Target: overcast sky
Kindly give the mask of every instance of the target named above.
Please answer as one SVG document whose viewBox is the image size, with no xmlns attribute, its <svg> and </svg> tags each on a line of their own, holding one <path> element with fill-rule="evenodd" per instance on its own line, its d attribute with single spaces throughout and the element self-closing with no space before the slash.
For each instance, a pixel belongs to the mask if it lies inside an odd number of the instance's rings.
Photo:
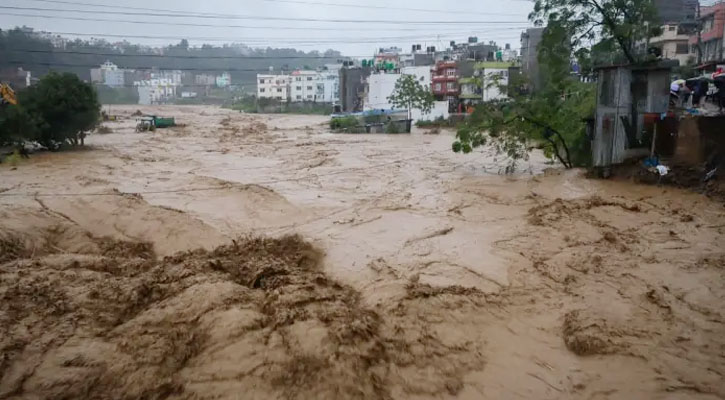
<svg viewBox="0 0 725 400">
<path fill-rule="evenodd" d="M 253 47 L 292 47 L 304 50 L 318 50 L 335 49 L 348 56 L 368 56 L 378 48 L 396 45 L 407 51 L 412 43 L 420 43 L 424 47 L 434 45 L 440 48 L 446 46 L 450 40 L 465 41 L 468 36 L 477 36 L 481 42 L 495 41 L 502 46 L 508 42 L 515 48 L 520 48 L 520 32 L 530 25 L 526 17 L 533 7 L 530 0 L 479 0 L 458 2 L 442 0 L 400 0 L 396 1 L 370 0 L 240 0 L 236 1 L 216 0 L 49 0 L 1 0 L 0 5 L 0 28 L 5 29 L 23 25 L 72 37 L 71 33 L 94 35 L 118 35 L 106 39 L 113 42 L 124 39 L 134 43 L 153 44 L 177 43 L 181 38 L 188 38 L 192 46 L 204 43 L 220 44 L 233 42 L 244 43 Z M 151 14 L 174 14 L 189 13 L 196 17 L 178 17 Z M 350 20 L 364 20 L 368 22 L 358 23 Z M 159 38 L 143 38 L 138 36 L 163 37 Z M 332 22 L 328 20 L 346 20 L 343 22 Z M 433 24 L 432 21 L 449 22 Z M 94 8 L 91 4 L 104 6 Z"/>
</svg>

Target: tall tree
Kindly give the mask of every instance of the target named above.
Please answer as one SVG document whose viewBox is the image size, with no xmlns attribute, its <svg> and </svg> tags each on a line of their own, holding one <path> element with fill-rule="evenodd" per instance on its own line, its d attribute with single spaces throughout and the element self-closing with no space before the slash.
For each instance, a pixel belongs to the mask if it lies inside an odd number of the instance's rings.
<svg viewBox="0 0 725 400">
<path fill-rule="evenodd" d="M 394 107 L 401 108 L 406 108 L 408 112 L 408 119 L 412 119 L 412 108 L 420 109 L 424 114 L 430 112 L 433 105 L 434 99 L 430 91 L 421 85 L 414 75 L 402 75 L 396 82 L 393 93 L 387 98 Z"/>
<path fill-rule="evenodd" d="M 51 148 L 60 143 L 69 143 L 74 145 L 83 144 L 85 133 L 93 129 L 99 121 L 100 115 L 100 106 L 95 89 L 89 84 L 82 82 L 76 75 L 69 73 L 60 74 L 54 72 L 45 76 L 36 84 L 20 92 L 19 97 L 19 103 L 27 113 L 35 118 L 39 123 L 37 129 L 38 135 L 37 140 L 42 144 Z"/>
<path fill-rule="evenodd" d="M 597 39 L 613 41 L 629 63 L 641 62 L 646 57 L 646 52 L 638 52 L 636 48 L 637 44 L 644 42 L 647 38 L 658 34 L 661 30 L 653 0 L 536 0 L 533 12 L 528 17 L 538 25 L 559 25 L 571 33 L 571 43 L 574 48 L 578 48 L 588 41 L 593 41 Z"/>
</svg>

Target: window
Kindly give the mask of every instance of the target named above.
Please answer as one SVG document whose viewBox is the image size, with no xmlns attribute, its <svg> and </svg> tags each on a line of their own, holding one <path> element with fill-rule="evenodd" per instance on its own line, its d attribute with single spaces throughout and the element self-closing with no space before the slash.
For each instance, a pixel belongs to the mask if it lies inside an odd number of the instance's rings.
<svg viewBox="0 0 725 400">
<path fill-rule="evenodd" d="M 296 90 L 300 90 L 301 91 L 302 90 L 302 86 L 296 86 Z"/>
<path fill-rule="evenodd" d="M 435 90 L 437 91 L 441 91 L 442 87 L 441 83 L 436 83 L 435 86 Z"/>
<path fill-rule="evenodd" d="M 446 88 L 449 92 L 450 91 L 456 90 L 456 86 L 455 82 L 447 82 L 446 84 Z"/>
<path fill-rule="evenodd" d="M 668 31 L 676 31 L 677 27 L 675 26 L 668 26 Z"/>
<path fill-rule="evenodd" d="M 687 43 L 677 43 L 676 46 L 676 54 L 688 54 L 689 47 Z"/>
<path fill-rule="evenodd" d="M 302 80 L 301 77 L 297 77 L 294 79 L 298 82 L 300 82 Z"/>
<path fill-rule="evenodd" d="M 307 98 L 307 99 L 311 99 L 314 97 L 312 95 L 308 95 Z"/>
<path fill-rule="evenodd" d="M 307 77 L 307 81 L 311 81 L 314 79 L 311 77 Z"/>
<path fill-rule="evenodd" d="M 311 86 L 307 86 L 307 90 L 311 90 L 314 88 Z"/>
<path fill-rule="evenodd" d="M 301 100 L 302 98 L 302 96 L 301 95 L 297 95 L 296 98 L 297 100 Z"/>
<path fill-rule="evenodd" d="M 277 88 L 277 92 L 280 93 L 282 92 L 282 89 L 281 88 Z"/>
<path fill-rule="evenodd" d="M 455 76 L 456 74 L 456 70 L 451 68 L 449 69 L 447 69 L 445 75 L 448 76 Z"/>
<path fill-rule="evenodd" d="M 264 93 L 265 92 L 265 88 L 261 88 L 259 89 L 260 93 Z"/>
<path fill-rule="evenodd" d="M 264 84 L 265 82 L 265 80 L 264 79 L 260 79 L 259 82 L 260 84 Z"/>
</svg>

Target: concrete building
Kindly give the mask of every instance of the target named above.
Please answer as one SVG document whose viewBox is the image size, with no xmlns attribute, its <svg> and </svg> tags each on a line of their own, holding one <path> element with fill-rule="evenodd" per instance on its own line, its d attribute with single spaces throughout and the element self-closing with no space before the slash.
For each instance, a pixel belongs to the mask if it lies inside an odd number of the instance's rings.
<svg viewBox="0 0 725 400">
<path fill-rule="evenodd" d="M 721 2 L 712 6 L 706 7 L 701 7 L 701 17 L 700 21 L 702 26 L 701 39 L 702 60 L 703 64 L 707 64 L 713 66 L 718 63 L 722 63 L 725 58 L 725 3 Z M 697 35 L 692 35 L 689 40 L 693 52 L 697 56 L 697 50 L 698 40 Z M 707 69 L 712 71 L 712 68 Z"/>
<path fill-rule="evenodd" d="M 460 93 L 460 88 L 458 82 L 460 78 L 459 70 L 456 61 L 440 61 L 432 68 L 432 92 L 437 100 L 446 100 L 450 101 L 455 100 Z"/>
<path fill-rule="evenodd" d="M 377 73 L 369 76 L 367 80 L 368 84 L 367 95 L 364 102 L 364 111 L 375 109 L 385 109 L 385 110 L 394 108 L 392 104 L 388 101 L 388 97 L 394 92 L 395 85 L 397 81 L 402 75 L 393 73 L 389 74 L 383 73 Z"/>
<path fill-rule="evenodd" d="M 541 42 L 545 28 L 528 28 L 521 36 L 521 54 L 522 74 L 528 79 L 531 91 L 535 91 L 541 88 L 542 84 L 542 80 L 541 71 L 538 60 L 538 47 Z"/>
<path fill-rule="evenodd" d="M 318 93 L 321 87 L 322 97 L 321 101 L 326 103 L 339 104 L 340 100 L 339 95 L 340 91 L 339 84 L 339 69 L 337 70 L 328 70 L 320 72 L 320 78 L 317 84 L 318 86 Z"/>
<path fill-rule="evenodd" d="M 416 77 L 416 79 L 421 85 L 431 91 L 432 78 L 431 67 L 429 66 L 409 66 L 401 68 L 401 74 L 406 75 L 412 75 Z"/>
<path fill-rule="evenodd" d="M 484 102 L 503 99 L 508 97 L 505 89 L 508 85 L 509 81 L 509 71 L 513 64 L 505 62 L 483 62 L 476 64 L 477 74 L 481 80 L 482 98 Z"/>
<path fill-rule="evenodd" d="M 346 66 L 339 70 L 340 108 L 341 112 L 357 112 L 362 111 L 363 107 L 365 91 L 365 82 L 371 73 L 371 67 L 362 67 Z"/>
<path fill-rule="evenodd" d="M 205 86 L 214 86 L 216 83 L 216 78 L 214 75 L 206 74 L 199 74 L 194 77 L 194 81 L 196 85 Z"/>
<path fill-rule="evenodd" d="M 684 30 L 680 24 L 666 24 L 662 26 L 662 35 L 651 38 L 649 44 L 650 48 L 655 47 L 660 49 L 663 59 L 679 60 L 680 65 L 687 65 L 689 60 L 695 57 L 694 49 L 689 44 L 689 39 L 691 34 Z"/>
<path fill-rule="evenodd" d="M 299 102 L 308 101 L 312 102 L 317 101 L 318 96 L 322 99 L 323 93 L 318 91 L 317 85 L 320 79 L 319 73 L 316 71 L 295 71 L 291 73 L 290 86 L 290 100 L 294 102 Z"/>
<path fill-rule="evenodd" d="M 139 97 L 139 104 L 146 105 L 163 103 L 175 97 L 176 93 L 177 85 L 173 84 L 173 82 L 167 79 L 152 79 L 148 80 L 133 83 L 137 89 Z"/>
<path fill-rule="evenodd" d="M 257 94 L 258 98 L 267 98 L 274 99 L 285 102 L 289 101 L 290 97 L 290 91 L 291 75 L 281 75 L 259 74 L 257 76 Z"/>
<path fill-rule="evenodd" d="M 100 70 L 102 82 L 104 85 L 116 88 L 125 86 L 125 77 L 124 70 L 118 68 L 118 66 L 114 64 L 109 61 L 106 62 L 100 66 Z"/>
</svg>

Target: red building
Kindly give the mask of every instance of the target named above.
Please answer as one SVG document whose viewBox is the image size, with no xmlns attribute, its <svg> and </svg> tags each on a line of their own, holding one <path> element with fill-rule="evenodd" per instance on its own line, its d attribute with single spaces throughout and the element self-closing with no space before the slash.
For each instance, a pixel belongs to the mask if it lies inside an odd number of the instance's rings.
<svg viewBox="0 0 725 400">
<path fill-rule="evenodd" d="M 458 67 L 456 61 L 440 61 L 432 68 L 432 92 L 437 100 L 455 100 L 460 93 L 460 88 L 458 82 L 460 77 Z"/>
<path fill-rule="evenodd" d="M 701 14 L 700 23 L 702 27 L 701 39 L 702 43 L 701 45 L 703 66 L 709 65 L 711 70 L 716 63 L 721 62 L 725 57 L 723 53 L 725 34 L 725 3 L 719 3 L 714 5 L 701 7 Z M 690 36 L 690 43 L 695 49 L 696 54 L 698 41 L 697 35 Z"/>
</svg>

